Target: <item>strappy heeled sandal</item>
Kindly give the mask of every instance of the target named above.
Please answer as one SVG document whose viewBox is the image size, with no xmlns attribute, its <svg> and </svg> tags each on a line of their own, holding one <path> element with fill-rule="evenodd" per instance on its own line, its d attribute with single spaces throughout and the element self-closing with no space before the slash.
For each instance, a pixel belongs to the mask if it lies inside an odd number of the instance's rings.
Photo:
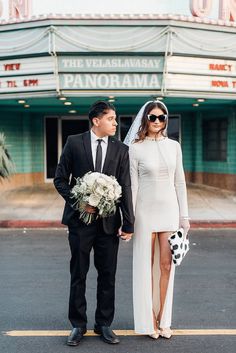
<svg viewBox="0 0 236 353">
<path fill-rule="evenodd" d="M 173 331 L 169 328 L 160 328 L 160 336 L 164 338 L 168 339 L 172 337 Z"/>
<path fill-rule="evenodd" d="M 154 339 L 158 339 L 160 335 L 160 331 L 158 328 L 155 332 L 155 333 L 148 335 L 150 338 Z"/>
<path fill-rule="evenodd" d="M 156 324 L 157 329 L 156 329 L 154 334 L 150 334 L 149 337 L 153 339 L 155 339 L 159 338 L 160 334 L 159 326 L 159 322 L 157 319 Z"/>
</svg>

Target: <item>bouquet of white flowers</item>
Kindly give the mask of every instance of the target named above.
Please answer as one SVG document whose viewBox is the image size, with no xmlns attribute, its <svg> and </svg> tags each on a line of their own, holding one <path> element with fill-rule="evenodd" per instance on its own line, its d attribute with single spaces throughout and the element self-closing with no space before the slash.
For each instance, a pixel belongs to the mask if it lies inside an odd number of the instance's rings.
<svg viewBox="0 0 236 353">
<path fill-rule="evenodd" d="M 86 224 L 90 224 L 94 220 L 100 217 L 104 218 L 115 214 L 116 210 L 116 204 L 118 203 L 121 196 L 121 187 L 114 176 L 108 176 L 102 173 L 94 172 L 88 172 L 81 178 L 76 178 L 76 185 L 72 188 L 71 193 L 71 198 L 75 199 L 73 207 L 80 212 L 80 219 Z M 85 208 L 88 204 L 98 209 L 96 213 L 90 213 L 86 212 Z"/>
</svg>

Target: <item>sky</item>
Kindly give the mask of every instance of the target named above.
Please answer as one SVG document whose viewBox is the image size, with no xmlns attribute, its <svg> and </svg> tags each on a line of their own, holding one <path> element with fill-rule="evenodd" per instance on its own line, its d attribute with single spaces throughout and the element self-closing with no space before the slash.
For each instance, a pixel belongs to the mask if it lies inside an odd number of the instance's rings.
<svg viewBox="0 0 236 353">
<path fill-rule="evenodd" d="M 32 14 L 34 15 L 54 13 L 69 14 L 162 14 L 168 14 L 166 13 L 176 14 L 191 15 L 190 8 L 190 0 L 31 0 L 32 4 Z M 9 0 L 0 0 L 0 9 L 2 5 L 2 11 L 0 10 L 0 19 L 8 19 L 8 8 Z M 216 18 L 219 0 L 213 0 L 213 9 L 210 17 Z"/>
</svg>

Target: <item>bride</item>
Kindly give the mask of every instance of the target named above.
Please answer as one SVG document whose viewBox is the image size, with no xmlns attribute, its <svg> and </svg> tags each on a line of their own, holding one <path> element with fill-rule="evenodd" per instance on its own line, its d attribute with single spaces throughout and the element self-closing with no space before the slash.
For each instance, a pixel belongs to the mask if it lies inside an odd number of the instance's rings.
<svg viewBox="0 0 236 353">
<path fill-rule="evenodd" d="M 183 169 L 181 148 L 179 143 L 167 137 L 168 111 L 164 103 L 160 101 L 149 101 L 142 107 L 134 121 L 125 139 L 124 143 L 130 146 L 129 152 L 130 156 L 131 179 L 135 220 L 133 256 L 133 297 L 135 332 L 148 335 L 156 340 L 160 335 L 166 338 L 170 338 L 172 334 L 171 325 L 173 294 L 175 267 L 172 260 L 168 239 L 169 235 L 180 227 L 183 227 L 186 235 L 189 229 L 189 221 L 185 178 Z"/>
</svg>

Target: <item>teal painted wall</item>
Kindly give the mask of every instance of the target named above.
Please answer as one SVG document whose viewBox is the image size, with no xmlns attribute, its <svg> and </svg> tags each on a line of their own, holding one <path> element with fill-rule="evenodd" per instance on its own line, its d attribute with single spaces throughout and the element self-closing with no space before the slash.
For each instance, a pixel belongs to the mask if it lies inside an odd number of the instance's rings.
<svg viewBox="0 0 236 353">
<path fill-rule="evenodd" d="M 181 134 L 184 168 L 186 172 L 202 172 L 215 173 L 236 174 L 236 112 L 232 109 L 218 111 L 200 112 L 184 112 L 182 115 L 180 109 L 178 109 L 181 115 Z M 15 163 L 17 173 L 21 173 L 44 172 L 44 123 L 43 114 L 37 113 L 32 114 L 28 113 L 18 113 L 2 112 L 0 115 L 0 131 L 5 133 L 7 141 L 8 149 Z M 229 121 L 228 132 L 228 157 L 226 162 L 206 162 L 202 160 L 202 120 L 209 117 L 222 118 L 228 117 Z"/>
<path fill-rule="evenodd" d="M 192 113 L 182 115 L 181 122 L 181 144 L 183 156 L 183 160 L 184 168 L 187 171 L 192 171 L 194 168 L 194 160 L 193 155 L 194 147 L 195 143 L 194 142 L 195 136 L 193 132 L 194 130 L 192 127 L 194 120 L 192 117 Z"/>
<path fill-rule="evenodd" d="M 18 113 L 1 112 L 0 117 L 0 131 L 5 134 L 9 152 L 11 155 L 15 164 L 17 173 L 23 173 L 42 172 L 44 171 L 44 167 L 43 126 L 43 115 L 26 113 L 22 114 Z"/>
<path fill-rule="evenodd" d="M 232 173 L 236 174 L 236 111 L 232 111 L 232 116 L 229 123 L 228 138 L 228 164 L 230 173 Z"/>
<path fill-rule="evenodd" d="M 32 123 L 31 137 L 32 145 L 32 159 L 34 166 L 34 172 L 43 172 L 44 170 L 44 116 L 40 114 L 35 115 L 33 116 Z"/>
<path fill-rule="evenodd" d="M 235 140 L 236 132 L 236 113 L 231 109 L 219 111 L 204 112 L 190 113 L 184 113 L 182 116 L 181 126 L 182 144 L 184 167 L 187 172 L 204 172 L 213 173 L 236 174 L 236 138 Z M 210 161 L 203 161 L 202 144 L 202 137 L 203 133 L 202 128 L 202 121 L 207 118 L 212 118 L 221 119 L 228 118 L 228 127 L 227 150 L 227 161 L 222 162 Z"/>
</svg>

